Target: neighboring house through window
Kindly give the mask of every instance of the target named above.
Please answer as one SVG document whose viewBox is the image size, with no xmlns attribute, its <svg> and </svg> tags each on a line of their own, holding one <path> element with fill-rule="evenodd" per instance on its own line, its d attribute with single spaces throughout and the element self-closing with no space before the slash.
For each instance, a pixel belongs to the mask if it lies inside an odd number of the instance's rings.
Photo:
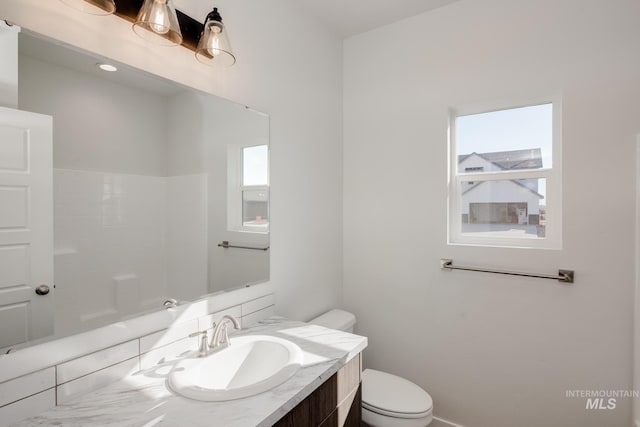
<svg viewBox="0 0 640 427">
<path fill-rule="evenodd" d="M 489 181 L 462 181 L 462 209 L 461 211 L 463 230 L 466 224 L 501 224 L 540 225 L 540 202 L 545 197 L 538 192 L 539 179 L 515 179 L 501 181 L 498 188 L 493 189 L 494 197 L 482 187 L 491 184 L 498 185 Z M 470 172 L 495 171 L 509 171 L 524 169 L 542 169 L 541 148 L 487 153 L 474 153 L 458 156 L 459 171 Z M 506 201 L 494 201 L 497 192 L 501 194 L 501 199 Z"/>
<path fill-rule="evenodd" d="M 450 219 L 449 242 L 467 244 L 552 248 L 559 248 L 561 244 L 560 203 L 560 147 L 559 116 L 557 103 L 544 104 L 472 114 L 453 113 L 453 123 L 451 139 L 453 158 L 451 168 Z"/>
</svg>

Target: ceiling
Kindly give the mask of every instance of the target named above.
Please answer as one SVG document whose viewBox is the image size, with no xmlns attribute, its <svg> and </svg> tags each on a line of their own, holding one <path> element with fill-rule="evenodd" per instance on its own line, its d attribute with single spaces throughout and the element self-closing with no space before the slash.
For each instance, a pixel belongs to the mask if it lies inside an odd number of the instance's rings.
<svg viewBox="0 0 640 427">
<path fill-rule="evenodd" d="M 453 3 L 460 0 L 334 0 L 295 0 L 319 20 L 326 23 L 334 31 L 344 38 L 357 34 L 431 10 Z"/>
<path fill-rule="evenodd" d="M 42 61 L 89 74 L 95 77 L 113 81 L 120 84 L 140 89 L 162 96 L 170 96 L 185 90 L 182 86 L 162 78 L 101 57 L 99 55 L 86 52 L 74 47 L 68 46 L 62 43 L 47 39 L 23 29 L 19 36 L 19 54 L 32 57 Z M 114 73 L 101 71 L 95 64 L 106 63 L 118 66 L 118 72 Z"/>
</svg>

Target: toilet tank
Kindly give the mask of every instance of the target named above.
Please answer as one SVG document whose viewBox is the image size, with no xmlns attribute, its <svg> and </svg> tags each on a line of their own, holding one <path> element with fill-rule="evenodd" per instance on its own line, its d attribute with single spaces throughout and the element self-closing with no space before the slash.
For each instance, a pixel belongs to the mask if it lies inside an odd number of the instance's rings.
<svg viewBox="0 0 640 427">
<path fill-rule="evenodd" d="M 355 314 L 339 309 L 333 309 L 309 321 L 309 323 L 318 325 L 329 328 L 352 333 L 356 320 Z"/>
</svg>

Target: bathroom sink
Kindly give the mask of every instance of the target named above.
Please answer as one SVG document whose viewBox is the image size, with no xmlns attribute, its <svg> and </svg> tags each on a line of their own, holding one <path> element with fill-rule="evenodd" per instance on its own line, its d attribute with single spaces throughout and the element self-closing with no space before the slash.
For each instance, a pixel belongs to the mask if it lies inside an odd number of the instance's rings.
<svg viewBox="0 0 640 427">
<path fill-rule="evenodd" d="M 205 357 L 193 357 L 184 359 L 174 366 L 167 380 L 169 388 L 178 394 L 191 399 L 203 401 L 223 401 L 243 398 L 264 392 L 278 386 L 296 373 L 303 361 L 303 353 L 299 346 L 289 341 L 277 337 L 262 335 L 232 336 L 230 346 Z"/>
</svg>

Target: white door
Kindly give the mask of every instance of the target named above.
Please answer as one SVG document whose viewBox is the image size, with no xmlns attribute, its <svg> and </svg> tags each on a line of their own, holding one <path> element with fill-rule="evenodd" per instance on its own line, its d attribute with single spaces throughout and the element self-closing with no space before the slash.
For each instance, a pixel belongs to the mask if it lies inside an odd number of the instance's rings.
<svg viewBox="0 0 640 427">
<path fill-rule="evenodd" d="M 53 318 L 54 309 L 53 290 L 53 228 L 52 183 L 52 117 L 0 107 L 0 349 L 52 334 L 54 329 Z M 39 294 L 35 293 L 39 285 Z"/>
</svg>

